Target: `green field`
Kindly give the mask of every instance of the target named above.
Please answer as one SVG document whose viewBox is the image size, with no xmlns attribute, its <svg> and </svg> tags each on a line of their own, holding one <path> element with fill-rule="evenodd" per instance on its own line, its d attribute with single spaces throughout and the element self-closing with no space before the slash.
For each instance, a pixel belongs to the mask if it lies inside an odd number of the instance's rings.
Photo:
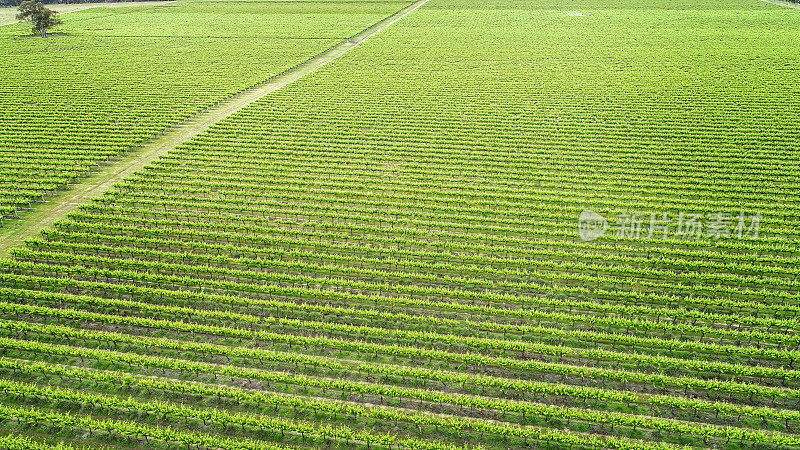
<svg viewBox="0 0 800 450">
<path fill-rule="evenodd" d="M 453 448 L 800 449 L 800 249 L 800 185 L 797 158 L 800 153 L 800 10 L 755 0 L 485 0 L 431 0 L 327 65 L 230 115 L 48 228 L 0 262 L 0 432 L 0 447 L 225 448 L 449 449 Z M 21 37 L 22 26 L 1 29 L 4 53 L 25 52 L 28 64 L 7 64 L 0 69 L 17 87 L 3 86 L 0 107 L 38 120 L 0 120 L 0 145 L 7 174 L 20 154 L 53 162 L 36 173 L 6 176 L 8 192 L 43 183 L 79 149 L 90 155 L 73 180 L 203 108 L 329 48 L 412 3 L 381 2 L 182 2 L 168 8 L 150 7 L 106 19 L 101 8 L 75 13 L 52 41 Z M 98 76 L 49 84 L 32 75 L 37 54 L 72 40 L 98 58 L 83 65 Z M 84 88 L 95 94 L 84 98 L 86 115 L 128 122 L 124 127 L 77 127 L 77 109 L 56 114 L 65 97 Z M 191 56 L 143 66 L 150 52 L 182 54 L 184 40 L 199 40 Z M 34 84 L 41 99 L 57 97 L 50 109 L 21 108 Z M 53 60 L 56 65 L 83 61 L 79 54 Z M 21 206 L 48 212 L 50 201 Z"/>
<path fill-rule="evenodd" d="M 99 164 L 129 151 L 139 144 L 222 99 L 265 80 L 308 59 L 402 8 L 406 4 L 394 2 L 213 2 L 184 0 L 167 4 L 93 8 L 65 16 L 65 25 L 55 29 L 51 39 L 43 40 L 29 34 L 29 25 L 19 24 L 0 27 L 0 73 L 6 75 L 0 89 L 0 165 L 0 215 L 14 217 L 86 175 Z"/>
<path fill-rule="evenodd" d="M 106 3 L 99 3 L 81 4 L 77 3 L 71 4 L 51 4 L 46 7 L 60 14 L 64 14 L 98 7 L 109 7 L 132 6 L 139 7 L 140 3 L 128 2 L 123 3 L 114 3 L 110 4 Z M 11 24 L 17 22 L 16 15 L 17 17 L 18 12 L 17 8 L 11 7 L 0 7 L 0 26 Z M 162 2 L 155 2 L 147 4 L 151 6 Z"/>
</svg>

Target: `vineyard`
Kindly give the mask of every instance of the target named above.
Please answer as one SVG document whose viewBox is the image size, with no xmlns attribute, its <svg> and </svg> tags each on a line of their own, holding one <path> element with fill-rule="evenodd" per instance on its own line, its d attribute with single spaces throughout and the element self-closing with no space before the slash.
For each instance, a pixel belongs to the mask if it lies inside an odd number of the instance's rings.
<svg viewBox="0 0 800 450">
<path fill-rule="evenodd" d="M 429 0 L 340 58 L 229 116 L 59 221 L 0 262 L 0 448 L 374 449 L 671 448 L 800 449 L 800 168 L 799 10 L 756 0 L 484 0 Z M 0 27 L 1 52 L 23 54 L 22 63 L 3 62 L 3 73 L 34 71 L 38 51 L 61 49 L 53 63 L 83 67 L 92 75 L 31 90 L 42 79 L 21 76 L 0 87 L 0 128 L 6 191 L 7 219 L 28 208 L 46 208 L 43 197 L 203 108 L 346 40 L 412 2 L 181 2 L 168 8 L 137 7 L 112 16 L 112 30 L 99 29 L 103 8 L 72 13 L 67 34 L 47 42 L 19 37 L 21 28 Z M 84 60 L 87 53 L 101 59 L 97 68 Z M 168 45 L 184 38 L 200 46 Z M 158 63 L 143 65 L 157 51 Z"/>
<path fill-rule="evenodd" d="M 29 24 L 0 26 L 0 73 L 5 74 L 0 93 L 0 217 L 16 217 L 92 172 L 101 164 L 135 149 L 138 145 L 205 108 L 300 63 L 404 7 L 404 2 L 309 3 L 209 1 L 182 0 L 178 3 L 97 8 L 70 14 L 51 40 L 38 40 L 28 35 Z"/>
</svg>

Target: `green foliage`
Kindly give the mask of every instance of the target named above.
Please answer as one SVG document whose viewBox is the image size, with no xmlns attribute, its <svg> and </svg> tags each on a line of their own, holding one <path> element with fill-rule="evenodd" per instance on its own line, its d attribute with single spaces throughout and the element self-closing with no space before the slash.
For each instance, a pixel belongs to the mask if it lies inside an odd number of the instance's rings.
<svg viewBox="0 0 800 450">
<path fill-rule="evenodd" d="M 33 32 L 40 34 L 42 38 L 46 38 L 48 30 L 53 27 L 62 24 L 62 21 L 56 17 L 57 13 L 47 8 L 40 2 L 33 0 L 28 0 L 21 3 L 18 8 L 19 12 L 16 18 L 21 21 L 27 22 L 33 25 Z"/>
<path fill-rule="evenodd" d="M 244 90 L 300 63 L 399 9 L 394 3 L 358 2 L 342 7 L 332 3 L 282 2 L 214 2 L 213 7 L 202 1 L 189 1 L 161 6 L 142 4 L 102 7 L 71 13 L 58 39 L 19 39 L 20 31 L 27 31 L 23 24 L 0 26 L 0 73 L 3 77 L 0 91 L 0 218 L 16 217 L 87 176 L 105 162 L 127 152 L 171 126 L 237 92 Z"/>
<path fill-rule="evenodd" d="M 232 448 L 654 448 L 787 449 L 800 447 L 800 250 L 800 184 L 797 180 L 799 88 L 792 69 L 800 54 L 797 11 L 760 1 L 521 0 L 434 0 L 320 70 L 225 119 L 70 215 L 0 263 L 0 413 L 3 427 L 126 445 Z M 157 36 L 139 17 L 174 26 L 190 42 L 203 42 L 208 18 L 218 17 L 214 31 L 242 48 L 241 66 L 264 64 L 260 44 L 249 47 L 245 29 L 261 30 L 260 43 L 282 34 L 309 41 L 269 55 L 276 59 L 310 53 L 354 34 L 354 27 L 402 4 L 284 2 L 188 2 L 117 18 L 116 37 L 147 36 L 162 45 L 180 38 Z M 587 207 L 611 216 L 625 212 L 762 212 L 762 236 L 750 239 L 626 238 L 612 234 L 592 243 L 577 237 L 578 215 Z M 155 76 L 112 98 L 126 102 L 179 99 L 167 90 L 173 78 Z M 129 116 L 131 137 L 88 131 L 82 139 L 108 137 L 96 150 L 130 142 L 147 123 L 151 134 L 169 120 L 146 122 L 143 114 Z M 68 27 L 95 36 L 103 15 L 92 11 Z M 188 82 L 180 92 L 200 106 L 215 96 L 192 93 Z M 141 58 L 128 46 L 115 59 Z M 173 74 L 185 75 L 188 58 L 175 64 Z M 242 76 L 246 69 L 231 67 L 226 79 Z M 47 149 L 40 152 L 62 162 L 65 155 Z M 277 8 L 268 17 L 256 12 L 267 6 Z M 215 82 L 199 74 L 194 82 Z"/>
<path fill-rule="evenodd" d="M 71 450 L 75 447 L 62 443 L 51 445 L 39 442 L 36 441 L 24 436 L 14 435 L 9 435 L 0 437 L 0 446 L 6 450 Z"/>
</svg>

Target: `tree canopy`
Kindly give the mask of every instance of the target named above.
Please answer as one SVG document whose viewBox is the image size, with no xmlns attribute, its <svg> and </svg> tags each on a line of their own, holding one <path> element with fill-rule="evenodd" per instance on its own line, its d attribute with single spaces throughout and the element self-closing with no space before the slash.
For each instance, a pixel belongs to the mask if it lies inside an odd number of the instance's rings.
<svg viewBox="0 0 800 450">
<path fill-rule="evenodd" d="M 19 7 L 19 12 L 17 16 L 18 20 L 27 22 L 33 24 L 33 32 L 39 32 L 43 38 L 47 38 L 47 30 L 52 27 L 63 23 L 60 19 L 56 17 L 57 13 L 45 7 L 42 3 L 33 0 L 29 0 L 21 3 Z"/>
</svg>

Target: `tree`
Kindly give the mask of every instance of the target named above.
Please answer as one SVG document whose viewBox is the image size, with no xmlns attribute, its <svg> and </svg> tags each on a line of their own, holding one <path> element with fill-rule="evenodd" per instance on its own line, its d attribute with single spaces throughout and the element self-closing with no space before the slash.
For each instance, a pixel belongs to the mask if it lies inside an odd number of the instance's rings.
<svg viewBox="0 0 800 450">
<path fill-rule="evenodd" d="M 17 20 L 28 22 L 32 24 L 34 32 L 39 32 L 42 38 L 46 38 L 48 29 L 63 22 L 55 16 L 57 13 L 45 7 L 42 3 L 33 0 L 29 0 L 21 3 L 19 7 L 19 14 L 16 16 Z"/>
</svg>

